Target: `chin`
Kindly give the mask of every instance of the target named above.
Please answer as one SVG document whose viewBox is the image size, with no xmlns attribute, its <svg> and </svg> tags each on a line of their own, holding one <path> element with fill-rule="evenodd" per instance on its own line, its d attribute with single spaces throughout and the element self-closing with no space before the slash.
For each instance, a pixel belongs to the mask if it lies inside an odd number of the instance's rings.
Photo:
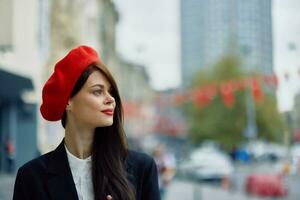
<svg viewBox="0 0 300 200">
<path fill-rule="evenodd" d="M 113 125 L 113 122 L 107 122 L 103 123 L 103 122 L 97 126 L 100 127 L 108 127 Z"/>
</svg>

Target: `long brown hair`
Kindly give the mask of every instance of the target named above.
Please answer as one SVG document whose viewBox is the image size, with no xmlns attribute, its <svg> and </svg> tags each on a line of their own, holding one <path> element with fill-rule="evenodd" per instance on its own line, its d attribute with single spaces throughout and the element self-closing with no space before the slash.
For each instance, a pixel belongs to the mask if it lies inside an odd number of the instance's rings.
<svg viewBox="0 0 300 200">
<path fill-rule="evenodd" d="M 116 105 L 113 120 L 113 125 L 106 127 L 96 127 L 92 147 L 92 178 L 95 197 L 95 200 L 105 200 L 107 195 L 111 195 L 114 200 L 135 200 L 134 194 L 135 192 L 133 187 L 126 177 L 126 169 L 125 162 L 127 157 L 128 151 L 127 143 L 125 133 L 123 127 L 123 112 L 121 100 L 117 86 L 115 81 L 105 65 L 92 64 L 86 69 L 78 80 L 71 94 L 70 98 L 76 95 L 80 90 L 92 72 L 96 70 L 100 70 L 110 83 L 112 88 L 111 94 L 115 99 Z M 66 111 L 62 118 L 61 122 L 64 128 L 66 124 Z"/>
</svg>

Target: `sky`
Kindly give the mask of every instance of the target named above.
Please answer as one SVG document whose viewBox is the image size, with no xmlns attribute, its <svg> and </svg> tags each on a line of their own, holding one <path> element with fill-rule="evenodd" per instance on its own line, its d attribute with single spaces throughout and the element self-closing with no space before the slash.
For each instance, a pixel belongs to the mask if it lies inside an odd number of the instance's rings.
<svg viewBox="0 0 300 200">
<path fill-rule="evenodd" d="M 179 0 L 113 0 L 120 15 L 120 19 L 117 26 L 117 50 L 120 56 L 128 60 L 145 66 L 150 76 L 150 84 L 157 90 L 177 87 L 181 83 L 180 78 L 180 54 L 179 15 Z M 298 71 L 300 67 L 300 0 L 273 0 L 273 36 L 274 70 L 278 76 L 280 84 L 277 91 L 278 101 L 278 107 L 281 112 L 293 109 L 293 98 L 300 87 L 300 77 Z M 289 80 L 285 81 L 283 77 L 287 72 L 289 75 Z M 293 45 L 293 49 L 288 47 Z"/>
<path fill-rule="evenodd" d="M 299 71 L 300 67 L 300 0 L 273 0 L 273 30 L 274 60 L 274 69 L 276 73 L 279 77 L 280 84 L 277 91 L 278 99 L 278 106 L 280 111 L 288 111 L 293 109 L 293 98 L 298 91 L 299 93 L 300 83 L 300 75 Z M 283 78 L 286 73 L 290 75 L 288 81 L 284 81 Z M 292 45 L 295 48 L 288 48 Z"/>
<path fill-rule="evenodd" d="M 154 88 L 159 90 L 164 89 L 177 87 L 180 83 L 179 54 L 179 11 L 178 0 L 153 0 L 149 1 L 145 0 L 114 0 L 115 3 L 120 16 L 120 19 L 117 26 L 117 50 L 120 55 L 126 59 L 145 66 L 150 76 L 150 83 Z"/>
</svg>

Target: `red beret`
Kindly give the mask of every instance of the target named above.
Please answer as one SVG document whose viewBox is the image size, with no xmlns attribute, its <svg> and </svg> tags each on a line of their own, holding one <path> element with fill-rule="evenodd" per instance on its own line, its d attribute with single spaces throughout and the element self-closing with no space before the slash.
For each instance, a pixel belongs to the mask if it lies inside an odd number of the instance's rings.
<svg viewBox="0 0 300 200">
<path fill-rule="evenodd" d="M 86 46 L 79 46 L 79 47 L 72 49 L 66 56 L 56 63 L 53 74 L 50 77 L 45 84 L 42 91 L 42 104 L 40 108 L 40 111 L 44 119 L 51 121 L 56 121 L 61 119 L 65 110 L 68 100 L 78 79 L 79 79 L 81 75 L 88 66 L 94 63 L 102 64 L 102 62 L 97 53 L 93 48 Z"/>
</svg>

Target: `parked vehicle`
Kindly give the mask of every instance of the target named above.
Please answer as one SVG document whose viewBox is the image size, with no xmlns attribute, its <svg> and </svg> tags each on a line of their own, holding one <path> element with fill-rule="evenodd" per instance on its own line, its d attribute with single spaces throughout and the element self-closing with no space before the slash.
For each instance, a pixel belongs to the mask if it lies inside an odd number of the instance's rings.
<svg viewBox="0 0 300 200">
<path fill-rule="evenodd" d="M 279 175 L 263 174 L 252 174 L 247 177 L 246 180 L 245 188 L 246 192 L 250 195 L 262 197 L 283 197 L 287 196 L 288 191 L 284 183 L 284 176 Z"/>
<path fill-rule="evenodd" d="M 279 160 L 285 157 L 287 149 L 283 146 L 278 144 L 265 142 L 263 141 L 258 140 L 256 141 L 252 141 L 245 145 L 245 147 L 249 152 L 250 153 L 253 160 L 256 161 L 260 162 L 263 161 L 269 161 L 274 162 Z"/>
<path fill-rule="evenodd" d="M 195 150 L 191 153 L 190 158 L 186 160 L 180 164 L 179 169 L 182 175 L 187 178 L 203 182 L 220 182 L 224 180 L 230 180 L 234 168 L 231 160 L 228 155 L 221 151 L 217 149 L 208 147 L 203 147 L 205 148 L 200 148 Z"/>
</svg>

